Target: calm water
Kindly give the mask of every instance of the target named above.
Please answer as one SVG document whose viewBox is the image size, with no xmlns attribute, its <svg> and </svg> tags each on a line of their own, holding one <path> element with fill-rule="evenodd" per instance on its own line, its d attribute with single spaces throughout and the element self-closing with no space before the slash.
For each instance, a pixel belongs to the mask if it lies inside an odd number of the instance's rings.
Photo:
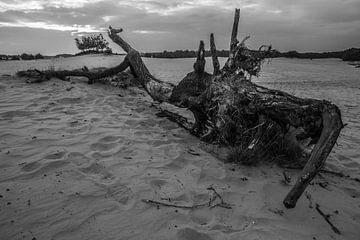
<svg viewBox="0 0 360 240">
<path fill-rule="evenodd" d="M 329 100 L 338 105 L 342 112 L 344 122 L 348 124 L 342 132 L 338 142 L 329 158 L 328 167 L 335 170 L 344 170 L 354 176 L 360 177 L 360 153 L 359 149 L 360 143 L 360 70 L 337 59 L 315 60 L 283 59 L 274 59 L 265 63 L 260 77 L 253 80 L 254 82 L 267 87 L 283 90 L 301 97 L 308 97 Z M 118 64 L 124 56 L 82 56 L 80 57 L 55 59 L 47 60 L 25 61 L 14 61 L 0 62 L 0 74 L 12 74 L 19 70 L 23 70 L 31 68 L 46 69 L 50 68 L 61 69 L 72 69 L 81 67 L 85 65 L 89 67 L 108 67 Z M 145 63 L 153 74 L 157 77 L 163 80 L 175 83 L 181 80 L 186 74 L 192 70 L 194 59 L 144 59 Z M 212 68 L 211 59 L 207 59 L 207 71 L 212 73 Z M 226 59 L 220 59 L 222 64 Z"/>
</svg>

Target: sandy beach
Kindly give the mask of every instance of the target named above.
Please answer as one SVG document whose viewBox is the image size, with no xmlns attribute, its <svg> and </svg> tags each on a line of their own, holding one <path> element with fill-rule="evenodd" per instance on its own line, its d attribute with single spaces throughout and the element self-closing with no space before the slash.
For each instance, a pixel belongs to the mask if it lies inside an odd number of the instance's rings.
<svg viewBox="0 0 360 240">
<path fill-rule="evenodd" d="M 249 167 L 225 163 L 211 154 L 199 140 L 167 119 L 156 117 L 158 111 L 149 97 L 140 90 L 132 88 L 126 90 L 99 84 L 89 85 L 83 80 L 74 78 L 70 83 L 54 79 L 40 84 L 26 84 L 24 80 L 13 76 L 1 76 L 0 84 L 0 239 L 161 239 L 307 239 L 360 239 L 360 182 L 327 173 L 320 174 L 307 189 L 295 209 L 286 209 L 281 202 L 299 174 L 299 170 L 288 170 L 292 178 L 290 185 L 283 184 L 283 169 L 273 165 L 265 164 Z M 208 187 L 213 187 L 232 208 L 206 206 L 190 209 L 150 204 L 145 200 L 152 200 L 182 206 L 191 206 L 208 202 L 215 194 Z M 317 206 L 322 212 L 329 215 L 329 219 L 341 234 L 337 234 L 319 213 Z M 216 198 L 214 203 L 219 203 L 220 199 Z"/>
</svg>

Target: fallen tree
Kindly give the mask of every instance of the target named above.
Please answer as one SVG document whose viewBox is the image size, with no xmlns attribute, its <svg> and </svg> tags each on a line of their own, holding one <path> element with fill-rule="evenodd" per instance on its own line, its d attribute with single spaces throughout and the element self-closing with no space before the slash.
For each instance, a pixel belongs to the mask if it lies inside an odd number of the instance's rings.
<svg viewBox="0 0 360 240">
<path fill-rule="evenodd" d="M 160 102 L 167 102 L 178 107 L 187 108 L 194 114 L 195 122 L 190 131 L 205 142 L 227 146 L 231 151 L 231 159 L 249 164 L 259 158 L 284 156 L 290 162 L 306 162 L 301 175 L 286 197 L 283 203 L 288 208 L 294 208 L 297 201 L 307 186 L 324 164 L 336 141 L 343 126 L 340 111 L 337 106 L 325 100 L 307 99 L 299 98 L 279 90 L 273 90 L 251 83 L 251 77 L 259 74 L 261 65 L 264 59 L 271 51 L 271 47 L 262 46 L 256 51 L 248 49 L 245 44 L 247 37 L 241 43 L 237 39 L 237 34 L 240 11 L 236 8 L 231 38 L 229 58 L 221 69 L 216 55 L 214 35 L 210 35 L 210 45 L 214 70 L 213 74 L 204 72 L 205 60 L 205 53 L 204 44 L 201 40 L 193 72 L 189 73 L 177 86 L 160 80 L 151 75 L 141 58 L 139 53 L 118 35 L 123 30 L 109 27 L 108 34 L 111 40 L 122 48 L 127 54 L 122 62 L 117 66 L 102 71 L 92 72 L 86 68 L 70 71 L 27 71 L 20 73 L 39 82 L 55 77 L 66 80 L 68 76 L 82 76 L 88 78 L 90 84 L 102 78 L 114 75 L 127 69 L 133 74 L 137 81 L 154 100 Z M 291 152 L 287 150 L 286 138 L 290 132 L 295 133 L 296 151 Z M 307 141 L 307 145 L 313 146 L 311 152 L 307 153 L 299 142 Z M 179 124 L 184 123 L 184 119 L 179 119 Z M 172 119 L 176 121 L 176 115 L 171 115 Z"/>
</svg>

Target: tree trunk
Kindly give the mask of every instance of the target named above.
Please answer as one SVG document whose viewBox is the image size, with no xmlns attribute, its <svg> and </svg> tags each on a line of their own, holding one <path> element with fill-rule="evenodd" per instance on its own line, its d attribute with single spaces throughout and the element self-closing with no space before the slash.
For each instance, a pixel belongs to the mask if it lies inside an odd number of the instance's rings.
<svg viewBox="0 0 360 240">
<path fill-rule="evenodd" d="M 86 70 L 64 71 L 37 71 L 36 76 L 22 72 L 23 75 L 40 79 L 47 79 L 51 77 L 65 78 L 69 76 L 83 76 L 88 78 L 90 83 L 100 78 L 110 76 L 129 68 L 140 84 L 155 101 L 166 102 L 179 107 L 188 108 L 194 115 L 196 122 L 192 127 L 191 132 L 203 140 L 212 143 L 225 145 L 232 149 L 231 158 L 236 161 L 250 164 L 258 158 L 271 157 L 277 157 L 285 152 L 290 157 L 289 161 L 291 162 L 306 158 L 307 162 L 299 179 L 284 200 L 284 205 L 288 208 L 295 207 L 296 202 L 312 179 L 323 165 L 338 137 L 343 126 L 340 111 L 337 107 L 329 102 L 312 99 L 302 99 L 278 90 L 273 90 L 259 86 L 251 82 L 251 76 L 258 75 L 263 60 L 270 51 L 271 46 L 264 50 L 264 46 L 260 47 L 258 51 L 252 51 L 245 46 L 246 37 L 240 44 L 237 39 L 237 35 L 240 10 L 236 8 L 230 44 L 230 53 L 227 61 L 221 71 L 217 59 L 215 42 L 213 34 L 209 37 L 214 69 L 213 75 L 204 72 L 205 60 L 205 52 L 203 40 L 200 42 L 199 49 L 193 72 L 189 73 L 177 86 L 159 80 L 152 76 L 142 60 L 139 53 L 118 35 L 122 30 L 109 27 L 108 34 L 112 41 L 120 46 L 127 54 L 123 62 L 117 66 L 101 72 L 91 72 Z M 309 139 L 311 144 L 315 144 L 308 160 L 305 154 L 295 155 L 286 145 L 286 136 L 290 129 L 297 129 L 297 140 Z M 164 112 L 162 114 L 176 121 L 185 128 L 189 129 L 188 122 L 181 117 Z"/>
</svg>

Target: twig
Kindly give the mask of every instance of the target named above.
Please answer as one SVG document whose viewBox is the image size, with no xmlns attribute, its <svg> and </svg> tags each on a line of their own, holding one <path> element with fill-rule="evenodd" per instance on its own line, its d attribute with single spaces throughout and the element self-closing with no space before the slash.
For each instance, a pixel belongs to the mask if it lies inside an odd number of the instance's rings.
<svg viewBox="0 0 360 240">
<path fill-rule="evenodd" d="M 196 156 L 200 156 L 200 154 L 196 152 L 194 152 L 196 151 L 190 148 L 189 147 L 187 152 L 192 155 Z"/>
<path fill-rule="evenodd" d="M 345 175 L 345 174 L 341 172 L 337 172 L 329 170 L 321 169 L 320 172 L 331 174 L 341 177 L 349 177 Z"/>
<path fill-rule="evenodd" d="M 148 204 L 159 205 L 165 206 L 168 207 L 173 207 L 185 209 L 194 209 L 200 207 L 206 206 L 209 204 L 207 203 L 199 204 L 191 206 L 181 205 L 179 205 L 168 203 L 152 200 L 144 199 L 142 199 L 143 202 Z"/>
<path fill-rule="evenodd" d="M 215 196 L 210 197 L 209 201 L 205 203 L 193 205 L 191 206 L 184 205 L 180 205 L 169 203 L 157 201 L 156 200 L 142 199 L 143 202 L 147 204 L 150 204 L 158 206 L 172 207 L 184 209 L 193 209 L 206 206 L 210 208 L 211 209 L 216 207 L 220 207 L 228 209 L 232 209 L 231 204 L 225 202 L 222 197 L 213 187 L 210 187 L 206 189 L 213 191 L 214 195 Z M 219 203 L 213 204 L 214 202 L 217 198 L 219 198 L 221 202 Z"/>
<path fill-rule="evenodd" d="M 224 201 L 221 195 L 211 186 L 212 187 L 207 188 L 207 190 L 209 190 L 213 191 L 213 192 L 215 195 L 216 196 L 221 200 L 221 203 L 224 203 Z"/>
<path fill-rule="evenodd" d="M 360 179 L 358 178 L 351 177 L 350 175 L 345 175 L 344 173 L 340 172 L 333 171 L 329 170 L 321 169 L 320 172 L 323 173 L 330 174 L 340 177 L 344 178 L 358 182 L 360 182 Z"/>
<path fill-rule="evenodd" d="M 213 200 L 215 200 L 217 196 L 220 199 L 221 203 L 218 203 L 212 206 L 209 205 L 211 209 L 217 207 L 221 207 L 229 209 L 232 209 L 231 205 L 225 202 L 220 194 L 212 187 L 212 186 L 206 189 L 213 191 L 213 192 L 215 195 L 213 198 Z"/>
<path fill-rule="evenodd" d="M 217 207 L 220 207 L 228 209 L 232 209 L 233 208 L 229 205 L 231 204 L 225 203 L 218 203 L 212 206 L 210 206 L 210 209 Z"/>
<path fill-rule="evenodd" d="M 256 126 L 246 130 L 241 134 L 244 134 L 252 130 L 254 130 L 259 127 L 260 127 L 266 123 L 265 121 L 261 123 Z"/>
<path fill-rule="evenodd" d="M 329 218 L 330 218 L 330 215 L 324 213 L 320 208 L 319 204 L 316 203 L 316 209 L 319 213 L 331 227 L 334 232 L 340 235 L 341 235 L 341 233 L 338 228 L 335 227 L 332 223 Z"/>
</svg>

